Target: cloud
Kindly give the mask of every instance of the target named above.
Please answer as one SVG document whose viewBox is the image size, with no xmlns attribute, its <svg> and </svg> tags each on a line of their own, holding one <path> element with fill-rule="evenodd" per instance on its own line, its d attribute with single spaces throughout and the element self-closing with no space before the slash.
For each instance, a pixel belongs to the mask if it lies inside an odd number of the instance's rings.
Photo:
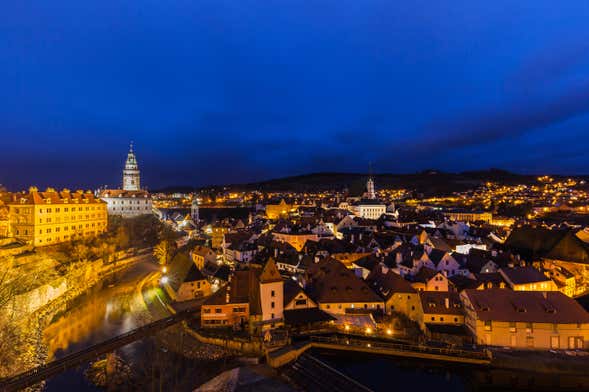
<svg viewBox="0 0 589 392">
<path fill-rule="evenodd" d="M 430 122 L 420 136 L 423 141 L 415 140 L 416 150 L 423 152 L 440 148 L 451 150 L 492 143 L 506 139 L 519 137 L 550 125 L 556 124 L 576 116 L 589 112 L 589 84 L 585 84 L 574 91 L 562 95 L 553 99 L 526 103 L 515 103 L 508 107 L 458 120 L 443 120 Z"/>
</svg>

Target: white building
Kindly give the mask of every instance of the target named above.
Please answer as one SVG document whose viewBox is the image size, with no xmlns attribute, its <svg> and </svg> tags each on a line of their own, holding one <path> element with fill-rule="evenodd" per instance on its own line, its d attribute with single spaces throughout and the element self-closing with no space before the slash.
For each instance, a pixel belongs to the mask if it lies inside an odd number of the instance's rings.
<svg viewBox="0 0 589 392">
<path fill-rule="evenodd" d="M 377 200 L 361 200 L 354 204 L 351 209 L 354 214 L 359 217 L 367 219 L 379 219 L 382 215 L 386 213 L 386 205 Z"/>
<path fill-rule="evenodd" d="M 140 174 L 136 158 L 133 149 L 133 145 L 131 144 L 123 172 L 123 189 L 105 189 L 99 192 L 99 197 L 107 203 L 107 210 L 109 215 L 119 215 L 126 218 L 144 215 L 152 214 L 152 200 L 150 194 L 146 191 L 140 189 Z"/>
<path fill-rule="evenodd" d="M 350 205 L 350 211 L 356 216 L 367 219 L 377 219 L 387 212 L 387 206 L 376 198 L 374 179 L 370 176 L 366 185 L 367 192 L 364 193 L 364 197 L 358 201 L 355 202 Z"/>
</svg>

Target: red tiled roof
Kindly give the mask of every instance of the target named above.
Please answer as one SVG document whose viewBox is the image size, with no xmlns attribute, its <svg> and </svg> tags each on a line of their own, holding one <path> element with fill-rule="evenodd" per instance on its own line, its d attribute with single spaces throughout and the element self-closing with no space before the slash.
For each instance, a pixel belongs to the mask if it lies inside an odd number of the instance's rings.
<svg viewBox="0 0 589 392">
<path fill-rule="evenodd" d="M 514 291 L 506 289 L 469 290 L 462 292 L 467 296 L 475 311 L 478 319 L 485 321 L 499 321 L 574 324 L 574 323 L 589 323 L 589 315 L 577 301 L 557 291 L 545 292 Z"/>
</svg>

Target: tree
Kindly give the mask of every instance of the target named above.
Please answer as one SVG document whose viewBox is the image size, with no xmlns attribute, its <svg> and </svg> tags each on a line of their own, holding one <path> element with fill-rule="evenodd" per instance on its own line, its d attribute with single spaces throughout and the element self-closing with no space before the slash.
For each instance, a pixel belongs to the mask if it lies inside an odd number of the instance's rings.
<svg viewBox="0 0 589 392">
<path fill-rule="evenodd" d="M 156 258 L 161 265 L 167 265 L 169 262 L 171 257 L 174 250 L 173 243 L 168 240 L 161 240 L 154 248 L 153 253 Z"/>
<path fill-rule="evenodd" d="M 116 231 L 115 242 L 119 250 L 120 249 L 125 249 L 129 247 L 130 245 L 130 239 L 127 228 L 123 226 L 119 226 Z"/>
<path fill-rule="evenodd" d="M 87 245 L 82 242 L 78 242 L 73 245 L 73 253 L 76 257 L 79 262 L 86 261 L 87 261 L 90 255 L 90 249 Z"/>
</svg>

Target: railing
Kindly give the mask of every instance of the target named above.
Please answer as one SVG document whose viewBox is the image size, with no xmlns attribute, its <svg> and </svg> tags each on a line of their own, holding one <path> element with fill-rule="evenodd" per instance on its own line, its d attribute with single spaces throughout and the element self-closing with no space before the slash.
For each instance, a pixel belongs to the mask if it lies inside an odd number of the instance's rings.
<svg viewBox="0 0 589 392">
<path fill-rule="evenodd" d="M 194 310 L 186 310 L 173 316 L 168 317 L 143 326 L 130 331 L 62 358 L 11 377 L 0 380 L 0 391 L 14 391 L 28 387 L 46 379 L 67 369 L 80 365 L 80 364 L 147 336 L 157 331 L 162 330 L 183 320 L 194 312 Z"/>
<path fill-rule="evenodd" d="M 486 350 L 480 351 L 474 351 L 451 348 L 440 348 L 421 345 L 414 345 L 399 343 L 391 343 L 373 340 L 363 339 L 346 338 L 334 336 L 329 337 L 313 336 L 309 339 L 313 342 L 332 344 L 344 346 L 351 346 L 376 349 L 380 349 L 419 353 L 457 357 L 481 360 L 490 360 L 491 356 L 490 352 Z"/>
</svg>

